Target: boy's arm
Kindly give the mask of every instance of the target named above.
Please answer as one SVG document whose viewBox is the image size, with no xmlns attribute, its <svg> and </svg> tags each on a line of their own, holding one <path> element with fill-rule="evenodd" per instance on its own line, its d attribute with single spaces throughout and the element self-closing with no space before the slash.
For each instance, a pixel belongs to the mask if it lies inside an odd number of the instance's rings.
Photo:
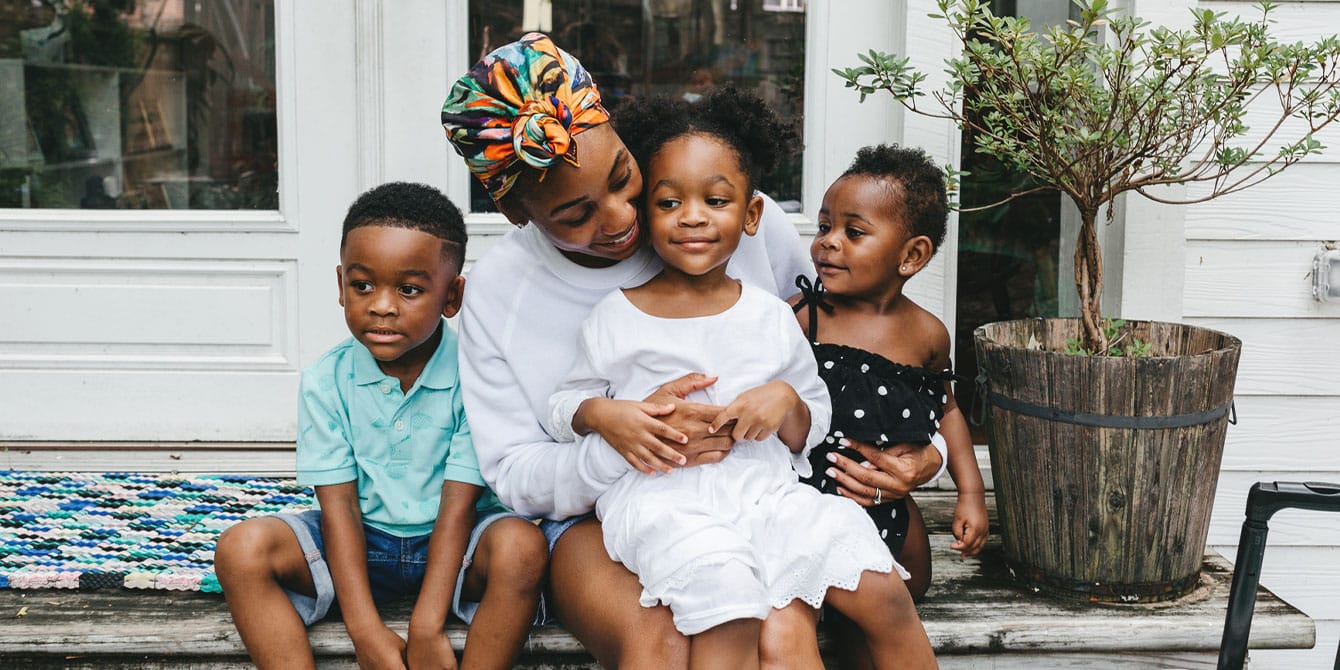
<svg viewBox="0 0 1340 670">
<path fill-rule="evenodd" d="M 483 490 L 481 486 L 447 479 L 443 485 L 437 518 L 430 539 L 425 575 L 410 618 L 408 652 L 411 668 L 426 667 L 450 668 L 455 666 L 454 652 L 444 629 L 455 592 L 457 577 L 462 569 L 464 556 L 475 521 L 475 506 Z"/>
<path fill-rule="evenodd" d="M 383 623 L 372 599 L 367 569 L 367 552 L 356 481 L 339 484 L 316 486 L 316 493 L 322 512 L 322 535 L 326 556 L 343 620 L 354 646 L 359 665 L 363 668 L 403 668 L 404 641 Z"/>
<path fill-rule="evenodd" d="M 304 372 L 300 380 L 296 466 L 299 483 L 314 486 L 322 513 L 321 532 L 336 596 L 361 667 L 402 668 L 403 640 L 383 625 L 372 601 L 367 571 L 366 546 L 356 482 L 358 470 L 348 432 L 348 417 L 340 385 L 332 382 L 344 372 L 333 352 Z"/>
</svg>

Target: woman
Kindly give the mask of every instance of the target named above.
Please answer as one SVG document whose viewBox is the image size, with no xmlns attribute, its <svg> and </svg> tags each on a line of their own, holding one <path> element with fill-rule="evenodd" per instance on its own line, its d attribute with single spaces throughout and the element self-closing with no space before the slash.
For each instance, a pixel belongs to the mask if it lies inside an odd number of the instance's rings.
<svg viewBox="0 0 1340 670">
<path fill-rule="evenodd" d="M 612 290 L 642 284 L 661 268 L 639 230 L 638 199 L 644 186 L 636 163 L 610 124 L 596 88 L 580 62 L 534 32 L 491 53 L 453 86 L 441 115 L 450 140 L 507 218 L 518 226 L 472 267 L 461 315 L 460 363 L 464 397 L 482 473 L 502 501 L 518 513 L 550 519 L 542 525 L 552 544 L 550 605 L 562 623 L 606 667 L 685 667 L 689 641 L 675 631 L 667 608 L 641 608 L 637 578 L 606 555 L 598 523 L 588 515 L 596 496 L 630 467 L 616 452 L 594 441 L 558 443 L 541 428 L 549 398 L 576 356 L 577 330 L 596 302 Z M 794 277 L 813 272 L 794 227 L 777 205 L 768 198 L 758 234 L 741 244 L 729 267 L 732 275 L 785 298 L 794 293 Z M 728 436 L 708 435 L 707 425 L 721 408 L 682 400 L 685 395 L 712 382 L 699 374 L 669 383 L 647 401 L 674 404 L 674 411 L 661 417 L 668 436 L 678 430 L 690 439 L 677 447 L 687 458 L 686 467 L 723 458 L 731 446 Z M 810 615 L 789 609 L 776 612 L 764 625 L 764 664 L 811 667 L 819 662 Z M 856 476 L 871 487 L 856 493 L 873 497 L 877 483 L 887 495 L 929 479 L 939 466 L 940 456 L 930 449 L 926 459 L 900 478 L 862 468 Z"/>
</svg>

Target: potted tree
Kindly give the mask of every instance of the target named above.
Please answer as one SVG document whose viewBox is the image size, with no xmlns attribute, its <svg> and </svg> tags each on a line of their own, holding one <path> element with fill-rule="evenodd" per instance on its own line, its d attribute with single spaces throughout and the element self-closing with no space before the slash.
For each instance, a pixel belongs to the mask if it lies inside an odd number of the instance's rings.
<svg viewBox="0 0 1340 670">
<path fill-rule="evenodd" d="M 1323 148 L 1314 134 L 1340 117 L 1340 41 L 1331 36 L 1314 44 L 1281 44 L 1269 34 L 1271 3 L 1262 3 L 1253 19 L 1230 18 L 1209 9 L 1197 9 L 1189 29 L 1153 28 L 1140 19 L 1110 11 L 1105 0 L 1076 2 L 1079 18 L 1038 33 L 1023 19 L 994 16 L 985 0 L 937 0 L 939 12 L 964 48 L 947 62 L 948 85 L 926 96 L 925 75 L 909 67 L 907 58 L 872 51 L 861 56 L 862 66 L 834 71 L 863 96 L 886 91 L 911 112 L 952 120 L 969 136 L 976 150 L 1030 176 L 1035 186 L 1016 190 L 998 204 L 1044 189 L 1056 189 L 1075 204 L 1080 222 L 1073 267 L 1079 316 L 1072 319 L 1036 319 L 988 324 L 974 332 L 982 396 L 990 406 L 988 432 L 1001 531 L 1007 560 L 1018 575 L 1038 586 L 1092 600 L 1126 602 L 1166 599 L 1186 593 L 1197 586 L 1241 343 L 1228 335 L 1180 324 L 1109 320 L 1102 311 L 1103 261 L 1096 226 L 1115 198 L 1131 191 L 1169 205 L 1204 201 L 1250 188 Z M 1173 200 L 1158 186 L 1200 184 L 1193 199 Z M 1248 110 L 1267 121 L 1249 129 Z"/>
</svg>

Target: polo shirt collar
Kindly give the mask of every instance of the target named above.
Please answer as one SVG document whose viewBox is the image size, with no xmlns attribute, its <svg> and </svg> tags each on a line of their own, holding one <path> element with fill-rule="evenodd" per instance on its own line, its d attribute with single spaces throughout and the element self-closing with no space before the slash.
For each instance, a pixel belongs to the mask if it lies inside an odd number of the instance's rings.
<svg viewBox="0 0 1340 670">
<path fill-rule="evenodd" d="M 456 335 L 443 317 L 440 326 L 442 335 L 437 349 L 426 365 L 415 384 L 428 388 L 437 389 L 447 389 L 456 385 L 458 377 L 458 364 L 456 352 Z"/>
<path fill-rule="evenodd" d="M 415 385 L 435 389 L 446 389 L 455 386 L 458 375 L 457 358 L 455 354 L 456 335 L 442 318 L 439 326 L 442 330 L 442 336 L 437 348 L 416 381 Z M 369 349 L 356 339 L 353 339 L 353 363 L 354 383 L 360 386 L 376 384 L 393 377 L 383 372 Z"/>
</svg>

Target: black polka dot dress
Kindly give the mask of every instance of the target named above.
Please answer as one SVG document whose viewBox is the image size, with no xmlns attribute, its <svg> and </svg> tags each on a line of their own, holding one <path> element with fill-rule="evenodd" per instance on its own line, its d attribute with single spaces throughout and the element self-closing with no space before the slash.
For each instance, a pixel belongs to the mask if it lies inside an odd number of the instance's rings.
<svg viewBox="0 0 1340 670">
<path fill-rule="evenodd" d="M 831 310 L 831 306 L 822 301 L 822 286 L 812 287 L 804 276 L 796 280 L 802 291 L 802 299 L 794 309 L 810 308 L 809 339 L 818 364 L 820 376 L 827 385 L 834 406 L 829 435 L 809 454 L 814 476 L 802 480 L 826 493 L 836 494 L 838 484 L 824 473 L 833 465 L 827 459 L 828 454 L 835 451 L 858 462 L 866 462 L 859 452 L 840 446 L 843 438 L 869 443 L 881 448 L 902 443 L 927 444 L 938 430 L 945 403 L 945 382 L 954 378 L 951 371 L 935 371 L 896 363 L 866 350 L 843 345 L 817 342 L 817 309 Z M 866 509 L 895 558 L 900 558 L 908 527 L 905 499 L 896 499 Z"/>
</svg>

